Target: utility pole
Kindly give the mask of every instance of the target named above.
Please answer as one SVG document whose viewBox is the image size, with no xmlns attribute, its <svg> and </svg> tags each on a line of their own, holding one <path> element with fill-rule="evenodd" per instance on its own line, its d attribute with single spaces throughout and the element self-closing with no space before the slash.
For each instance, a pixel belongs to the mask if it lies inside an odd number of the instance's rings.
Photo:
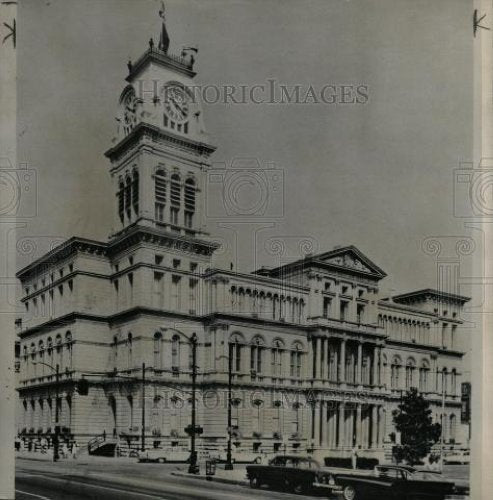
<svg viewBox="0 0 493 500">
<path fill-rule="evenodd" d="M 55 432 L 53 441 L 54 451 L 53 456 L 53 460 L 56 461 L 59 459 L 59 435 L 60 431 L 59 418 L 59 364 L 56 364 L 55 375 L 56 390 L 55 397 Z"/>
<path fill-rule="evenodd" d="M 232 455 L 232 346 L 229 342 L 228 357 L 228 404 L 227 408 L 228 412 L 227 416 L 228 420 L 227 425 L 228 433 L 227 452 L 227 456 L 226 461 L 225 470 L 233 470 Z"/>
<path fill-rule="evenodd" d="M 441 425 L 440 448 L 440 469 L 443 473 L 443 459 L 444 437 L 444 433 L 445 411 L 445 374 L 442 369 L 442 384 L 441 407 Z"/>
<path fill-rule="evenodd" d="M 188 472 L 192 474 L 198 473 L 199 469 L 197 465 L 197 456 L 195 448 L 196 422 L 196 402 L 195 398 L 196 386 L 196 377 L 197 373 L 196 360 L 197 336 L 194 332 L 190 340 L 192 347 L 192 402 L 191 427 L 190 431 L 191 439 L 191 448 L 190 463 Z"/>
<path fill-rule="evenodd" d="M 141 451 L 144 452 L 145 450 L 145 363 L 142 363 L 142 399 L 141 403 L 142 413 L 142 419 L 141 440 Z"/>
</svg>

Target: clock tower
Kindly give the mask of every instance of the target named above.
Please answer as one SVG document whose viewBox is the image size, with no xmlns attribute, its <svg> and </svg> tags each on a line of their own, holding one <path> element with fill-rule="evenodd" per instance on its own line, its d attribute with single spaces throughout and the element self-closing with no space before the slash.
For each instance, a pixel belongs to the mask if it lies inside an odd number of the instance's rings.
<svg viewBox="0 0 493 500">
<path fill-rule="evenodd" d="M 115 192 L 115 212 L 113 236 L 118 236 L 137 225 L 157 229 L 183 236 L 199 237 L 204 234 L 203 211 L 204 173 L 210 164 L 210 157 L 216 148 L 211 143 L 205 129 L 202 106 L 198 94 L 192 90 L 197 87 L 194 82 L 195 73 L 193 67 L 197 48 L 183 49 L 180 56 L 169 53 L 169 38 L 167 33 L 163 9 L 160 13 L 162 20 L 160 39 L 157 48 L 151 38 L 147 51 L 134 63 L 128 62 L 129 73 L 126 78 L 127 84 L 120 95 L 117 122 L 117 133 L 113 140 L 113 145 L 105 154 L 111 162 L 110 172 Z"/>
</svg>

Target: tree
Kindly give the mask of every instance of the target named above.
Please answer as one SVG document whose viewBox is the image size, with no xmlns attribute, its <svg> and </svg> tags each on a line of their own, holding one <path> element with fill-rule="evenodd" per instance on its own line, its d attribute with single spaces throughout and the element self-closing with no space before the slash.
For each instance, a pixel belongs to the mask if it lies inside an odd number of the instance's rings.
<svg viewBox="0 0 493 500">
<path fill-rule="evenodd" d="M 423 458 L 430 453 L 432 446 L 440 440 L 441 430 L 441 424 L 432 422 L 430 406 L 428 402 L 418 392 L 416 388 L 411 388 L 403 398 L 397 409 L 393 411 L 393 420 L 397 431 L 401 433 L 401 444 L 394 447 L 393 454 L 398 463 L 404 461 L 411 465 L 418 463 Z"/>
</svg>

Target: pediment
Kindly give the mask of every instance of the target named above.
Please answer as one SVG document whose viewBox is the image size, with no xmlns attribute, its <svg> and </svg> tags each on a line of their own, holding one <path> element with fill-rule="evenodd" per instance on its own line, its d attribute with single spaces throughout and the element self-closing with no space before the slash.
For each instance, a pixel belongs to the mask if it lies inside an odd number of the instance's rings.
<svg viewBox="0 0 493 500">
<path fill-rule="evenodd" d="M 323 260 L 324 262 L 348 268 L 370 273 L 373 271 L 367 266 L 359 259 L 353 255 L 349 251 L 347 253 L 330 258 Z"/>
<path fill-rule="evenodd" d="M 316 256 L 316 261 L 327 265 L 331 265 L 350 270 L 367 274 L 376 275 L 380 277 L 386 276 L 386 273 L 369 259 L 355 247 L 353 246 L 337 249 Z"/>
</svg>

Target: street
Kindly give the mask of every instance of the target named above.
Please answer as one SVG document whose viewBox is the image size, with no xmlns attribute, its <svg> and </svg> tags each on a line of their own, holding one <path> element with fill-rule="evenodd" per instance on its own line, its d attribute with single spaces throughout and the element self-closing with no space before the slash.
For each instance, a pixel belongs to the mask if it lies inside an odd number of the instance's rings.
<svg viewBox="0 0 493 500">
<path fill-rule="evenodd" d="M 76 460 L 66 460 L 55 463 L 48 461 L 40 461 L 18 458 L 16 465 L 16 499 L 25 500 L 85 500 L 89 499 L 130 500 L 185 500 L 208 499 L 212 500 L 245 499 L 300 499 L 300 495 L 265 489 L 251 490 L 248 485 L 232 484 L 174 475 L 186 472 L 188 466 L 184 464 L 164 464 L 138 463 L 133 459 L 117 459 L 86 456 Z M 444 477 L 460 482 L 467 481 L 469 472 L 468 465 L 450 465 L 445 467 Z M 244 478 L 245 465 L 235 465 L 235 476 L 240 479 Z M 307 499 L 321 498 L 321 496 L 303 496 Z M 200 471 L 204 473 L 204 463 Z"/>
<path fill-rule="evenodd" d="M 231 500 L 241 498 L 246 500 L 263 498 L 268 499 L 300 499 L 299 495 L 268 490 L 252 490 L 247 486 L 220 483 L 191 478 L 178 477 L 170 474 L 176 470 L 186 471 L 187 466 L 183 464 L 145 464 L 117 461 L 112 459 L 93 461 L 86 460 L 55 463 L 18 459 L 16 469 L 16 499 L 25 500 L 80 500 L 85 499 L 132 500 L 186 500 L 190 499 Z"/>
</svg>

